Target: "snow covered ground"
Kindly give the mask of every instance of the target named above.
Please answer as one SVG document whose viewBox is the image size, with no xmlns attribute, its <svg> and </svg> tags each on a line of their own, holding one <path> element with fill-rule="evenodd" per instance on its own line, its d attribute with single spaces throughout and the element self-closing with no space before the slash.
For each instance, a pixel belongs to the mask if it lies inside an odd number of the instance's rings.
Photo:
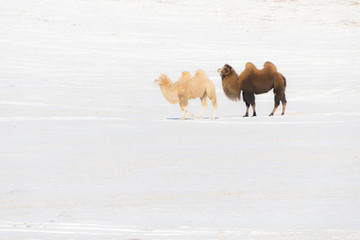
<svg viewBox="0 0 360 240">
<path fill-rule="evenodd" d="M 35 0 L 2 0 L 0 13 L 0 239 L 140 239 L 277 239 L 360 239 L 360 1 L 205 0 L 104 0 L 67 0 L 57 1 Z M 267 117 L 273 106 L 272 92 L 257 97 L 257 118 L 243 118 L 245 103 L 228 101 L 223 92 L 217 69 L 227 62 L 240 72 L 248 60 L 260 67 L 266 61 L 272 61 L 287 79 L 287 113 L 282 116 Z M 180 107 L 166 103 L 154 81 L 163 72 L 175 81 L 185 69 L 193 73 L 201 67 L 216 85 L 219 106 L 216 120 L 210 120 L 212 108 L 210 103 L 203 119 L 181 121 Z M 191 100 L 188 110 L 196 114 L 201 110 L 200 100 Z"/>
</svg>

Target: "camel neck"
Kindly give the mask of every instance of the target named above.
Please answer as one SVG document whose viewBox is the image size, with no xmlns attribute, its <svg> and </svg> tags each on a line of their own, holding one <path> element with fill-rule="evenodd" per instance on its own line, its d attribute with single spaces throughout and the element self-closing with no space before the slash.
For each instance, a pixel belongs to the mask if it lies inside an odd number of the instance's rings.
<svg viewBox="0 0 360 240">
<path fill-rule="evenodd" d="M 168 83 L 160 86 L 160 87 L 164 97 L 167 101 L 173 104 L 179 103 L 179 99 L 176 88 L 174 88 L 174 84 L 170 82 Z"/>
<path fill-rule="evenodd" d="M 225 76 L 226 75 L 220 76 L 222 77 L 222 81 L 224 81 L 226 79 L 237 79 L 238 77 L 237 73 L 235 71 L 230 74 Z"/>
</svg>

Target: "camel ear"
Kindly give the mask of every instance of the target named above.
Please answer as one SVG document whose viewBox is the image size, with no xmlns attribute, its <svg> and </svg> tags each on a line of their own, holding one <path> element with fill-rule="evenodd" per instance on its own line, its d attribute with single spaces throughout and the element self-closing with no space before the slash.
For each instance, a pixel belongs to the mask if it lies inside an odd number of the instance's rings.
<svg viewBox="0 0 360 240">
<path fill-rule="evenodd" d="M 229 64 L 225 64 L 225 67 L 229 68 L 231 71 L 232 68 Z"/>
</svg>

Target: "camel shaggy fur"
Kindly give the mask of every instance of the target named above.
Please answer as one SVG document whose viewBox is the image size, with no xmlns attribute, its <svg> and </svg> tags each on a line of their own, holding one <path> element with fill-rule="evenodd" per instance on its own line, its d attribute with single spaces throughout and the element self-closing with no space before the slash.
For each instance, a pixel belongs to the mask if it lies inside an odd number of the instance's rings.
<svg viewBox="0 0 360 240">
<path fill-rule="evenodd" d="M 213 109 L 214 110 L 213 114 L 212 119 L 215 119 L 215 116 L 217 107 L 215 87 L 213 83 L 209 80 L 204 71 L 198 70 L 192 78 L 189 72 L 182 72 L 182 76 L 174 83 L 169 79 L 167 75 L 161 74 L 158 79 L 154 81 L 159 85 L 163 95 L 168 102 L 172 104 L 179 104 L 182 112 L 183 112 L 182 119 L 185 120 L 185 114 L 187 114 L 193 118 L 195 116 L 187 112 L 186 108 L 188 104 L 188 99 L 200 98 L 202 105 L 202 110 L 198 117 L 200 119 L 202 115 L 207 107 L 207 97 L 212 101 Z"/>
<path fill-rule="evenodd" d="M 286 79 L 281 73 L 277 72 L 275 65 L 270 62 L 266 62 L 261 70 L 257 69 L 254 64 L 248 62 L 245 67 L 245 68 L 239 76 L 230 65 L 226 64 L 218 70 L 222 79 L 222 85 L 225 95 L 230 99 L 234 101 L 240 100 L 240 94 L 242 90 L 243 99 L 246 105 L 246 112 L 244 117 L 249 117 L 249 107 L 252 106 L 253 110 L 253 116 L 256 116 L 255 105 L 255 94 L 260 94 L 265 93 L 273 89 L 274 95 L 274 108 L 270 115 L 273 116 L 281 101 L 283 106 L 282 111 L 282 115 L 284 115 L 287 101 L 285 95 L 286 83 Z"/>
</svg>

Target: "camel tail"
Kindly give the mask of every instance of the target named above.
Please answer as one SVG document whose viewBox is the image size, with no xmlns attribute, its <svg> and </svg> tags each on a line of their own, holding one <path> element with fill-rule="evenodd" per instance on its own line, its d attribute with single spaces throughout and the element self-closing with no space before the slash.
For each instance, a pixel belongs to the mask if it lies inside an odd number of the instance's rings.
<svg viewBox="0 0 360 240">
<path fill-rule="evenodd" d="M 282 75 L 282 77 L 284 81 L 284 86 L 286 89 L 287 83 L 286 78 Z"/>
</svg>

